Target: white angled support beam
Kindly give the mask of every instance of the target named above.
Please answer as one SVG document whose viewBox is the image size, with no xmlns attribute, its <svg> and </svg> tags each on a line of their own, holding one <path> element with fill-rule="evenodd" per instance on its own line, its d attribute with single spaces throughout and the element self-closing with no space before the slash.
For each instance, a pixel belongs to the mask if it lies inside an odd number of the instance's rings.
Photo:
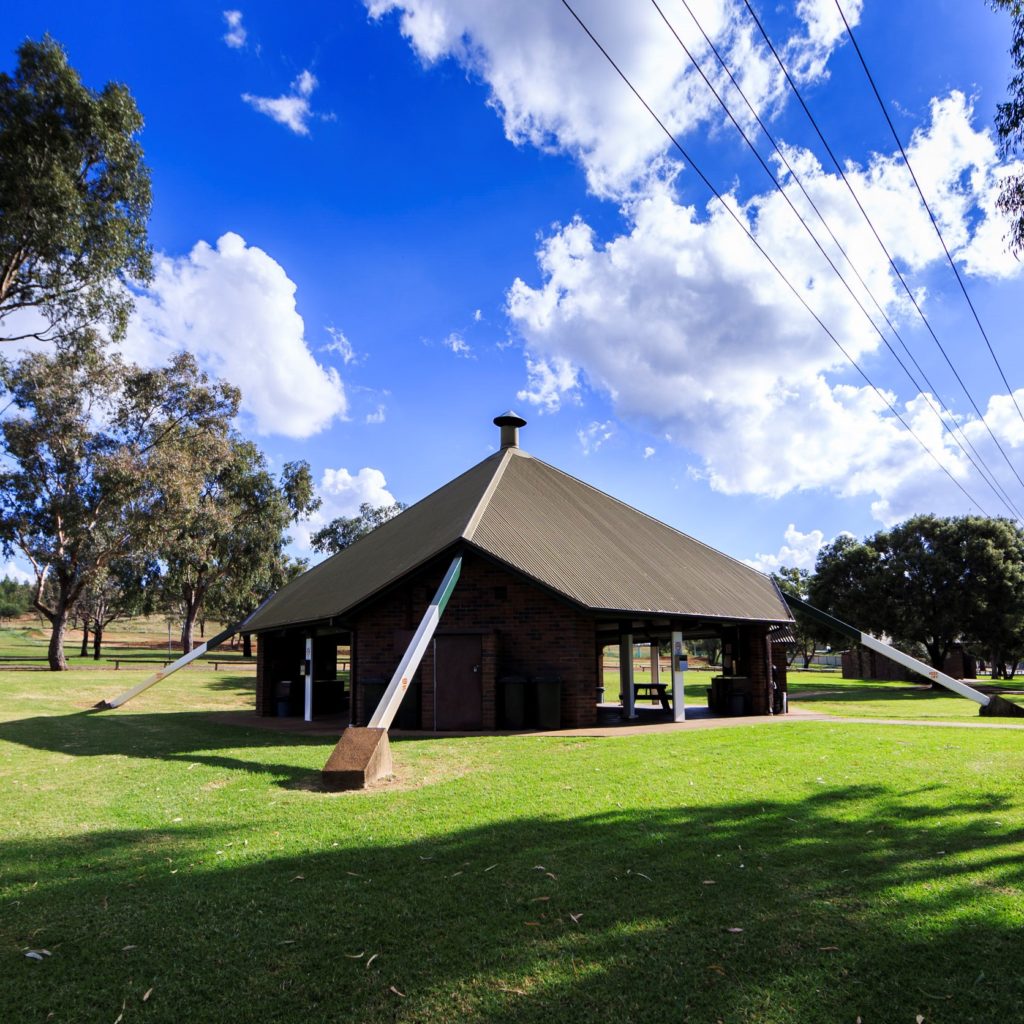
<svg viewBox="0 0 1024 1024">
<path fill-rule="evenodd" d="M 155 684 L 165 679 L 209 651 L 214 649 L 237 633 L 245 631 L 244 627 L 265 605 L 274 595 L 270 595 L 249 615 L 239 623 L 229 627 L 164 668 L 155 673 L 136 686 L 107 701 L 100 701 L 94 706 L 96 710 L 108 710 L 117 708 Z"/>
<path fill-rule="evenodd" d="M 952 691 L 984 707 L 989 705 L 991 698 L 970 686 L 945 674 L 869 635 L 862 633 L 860 641 L 862 645 Z"/>
<path fill-rule="evenodd" d="M 991 697 L 871 636 L 798 598 L 783 594 L 782 596 L 791 609 L 802 611 L 818 623 L 872 650 L 922 676 L 978 704 L 982 708 L 988 707 L 992 701 Z"/>
<path fill-rule="evenodd" d="M 452 562 L 405 653 L 374 713 L 368 723 L 368 728 L 380 728 L 386 730 L 390 727 L 431 640 L 461 572 L 462 556 L 457 556 Z"/>
<path fill-rule="evenodd" d="M 211 640 L 196 647 L 190 652 L 171 664 L 153 674 L 142 682 L 109 701 L 103 701 L 96 705 L 96 709 L 105 710 L 117 708 L 155 684 L 161 681 L 205 654 L 215 641 Z M 222 638 L 213 638 L 218 641 Z"/>
</svg>

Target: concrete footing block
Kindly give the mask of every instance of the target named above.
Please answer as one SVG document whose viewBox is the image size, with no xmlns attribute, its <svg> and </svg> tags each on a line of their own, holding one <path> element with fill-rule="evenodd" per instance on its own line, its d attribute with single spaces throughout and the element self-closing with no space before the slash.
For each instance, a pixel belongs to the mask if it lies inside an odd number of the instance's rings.
<svg viewBox="0 0 1024 1024">
<path fill-rule="evenodd" d="M 995 717 L 1024 717 L 1024 708 L 998 695 L 992 695 L 988 705 L 979 708 L 979 715 Z"/>
<path fill-rule="evenodd" d="M 322 769 L 322 778 L 325 788 L 336 791 L 363 789 L 390 776 L 393 771 L 392 757 L 386 728 L 347 727 Z"/>
</svg>

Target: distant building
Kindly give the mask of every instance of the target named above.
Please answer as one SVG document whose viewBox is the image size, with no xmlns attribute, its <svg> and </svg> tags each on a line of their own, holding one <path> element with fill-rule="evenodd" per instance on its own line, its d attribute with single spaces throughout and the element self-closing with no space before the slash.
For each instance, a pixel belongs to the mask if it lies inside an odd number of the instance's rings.
<svg viewBox="0 0 1024 1024">
<path fill-rule="evenodd" d="M 878 653 L 859 646 L 842 653 L 842 678 L 920 682 L 921 677 Z M 962 645 L 957 644 L 946 658 L 943 667 L 943 672 L 955 679 L 977 679 L 977 661 L 973 656 L 965 652 Z"/>
<path fill-rule="evenodd" d="M 463 555 L 461 576 L 394 725 L 431 730 L 488 730 L 502 727 L 500 685 L 506 678 L 560 683 L 560 725 L 570 728 L 596 722 L 601 651 L 619 642 L 667 642 L 675 630 L 688 639 L 717 638 L 723 643 L 723 670 L 748 697 L 745 707 L 754 713 L 767 713 L 772 697 L 771 627 L 793 621 L 787 606 L 768 577 L 525 453 L 518 445 L 519 416 L 507 414 L 494 420 L 501 428 L 501 449 L 380 527 L 287 585 L 252 618 L 247 627 L 259 636 L 256 702 L 259 714 L 302 713 L 304 694 L 300 691 L 307 637 L 313 641 L 313 715 L 347 709 L 354 724 L 365 724 L 455 554 Z M 350 680 L 340 679 L 339 660 L 350 666 Z"/>
</svg>

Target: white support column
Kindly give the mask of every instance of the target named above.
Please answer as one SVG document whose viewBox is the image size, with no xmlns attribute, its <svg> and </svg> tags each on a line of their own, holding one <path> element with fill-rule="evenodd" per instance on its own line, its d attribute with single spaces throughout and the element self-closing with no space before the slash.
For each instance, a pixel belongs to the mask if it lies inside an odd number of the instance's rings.
<svg viewBox="0 0 1024 1024">
<path fill-rule="evenodd" d="M 313 711 L 313 637 L 307 637 L 305 647 L 305 666 L 304 721 L 312 723 Z"/>
<path fill-rule="evenodd" d="M 633 633 L 620 634 L 619 650 L 620 654 L 620 691 L 623 707 L 623 717 L 627 719 L 636 719 L 638 716 L 635 710 L 634 674 L 633 667 Z"/>
<path fill-rule="evenodd" d="M 673 720 L 677 722 L 685 721 L 685 697 L 684 692 L 685 674 L 688 667 L 688 660 L 683 648 L 682 632 L 672 632 L 671 655 L 673 702 Z"/>
</svg>

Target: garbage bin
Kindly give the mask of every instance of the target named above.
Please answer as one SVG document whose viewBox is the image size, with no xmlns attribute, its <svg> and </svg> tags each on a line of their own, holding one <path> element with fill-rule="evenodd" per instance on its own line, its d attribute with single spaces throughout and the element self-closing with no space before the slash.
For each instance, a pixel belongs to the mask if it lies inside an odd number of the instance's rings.
<svg viewBox="0 0 1024 1024">
<path fill-rule="evenodd" d="M 561 695 L 562 683 L 560 678 L 554 677 L 540 677 L 535 680 L 537 716 L 537 724 L 539 729 L 558 729 L 561 725 Z"/>
<path fill-rule="evenodd" d="M 362 725 L 366 725 L 369 721 L 381 700 L 387 687 L 387 683 L 382 679 L 366 679 L 360 685 L 362 698 L 360 719 Z"/>
<path fill-rule="evenodd" d="M 291 712 L 290 706 L 291 680 L 284 680 L 278 682 L 275 696 L 277 717 L 289 717 Z"/>
<path fill-rule="evenodd" d="M 733 691 L 729 698 L 729 712 L 730 716 L 744 716 L 746 709 L 746 695 L 741 692 Z"/>
<path fill-rule="evenodd" d="M 501 689 L 501 718 L 503 727 L 509 729 L 524 729 L 526 722 L 526 679 L 521 676 L 505 676 L 498 681 Z"/>
</svg>

